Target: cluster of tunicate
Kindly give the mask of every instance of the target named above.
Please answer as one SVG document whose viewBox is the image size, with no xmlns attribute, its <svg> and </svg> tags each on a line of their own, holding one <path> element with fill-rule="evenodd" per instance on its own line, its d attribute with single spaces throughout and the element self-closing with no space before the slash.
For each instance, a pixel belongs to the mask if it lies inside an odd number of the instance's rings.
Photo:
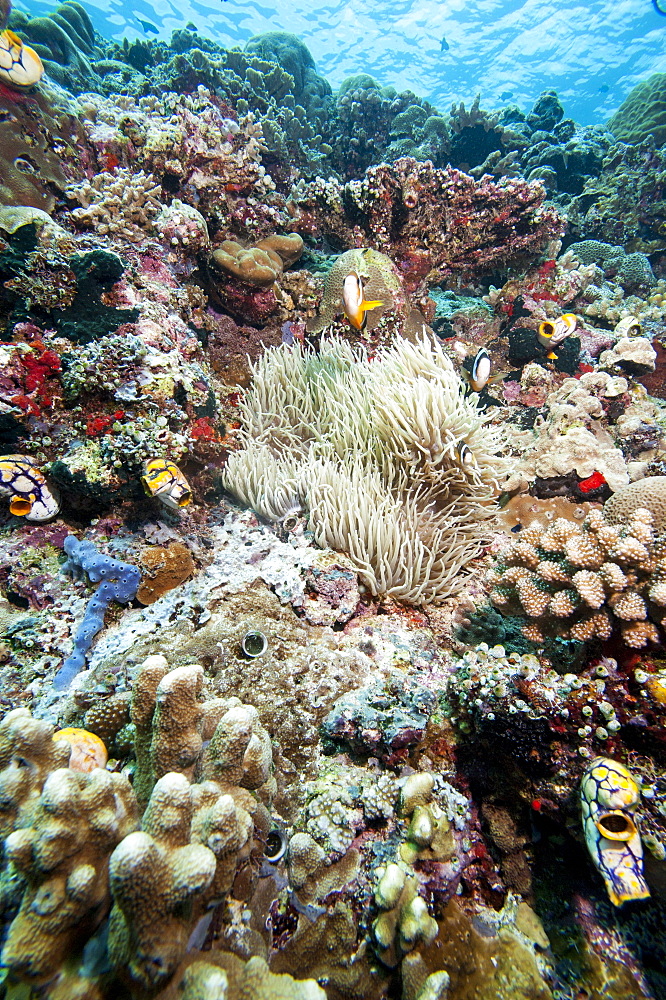
<svg viewBox="0 0 666 1000">
<path fill-rule="evenodd" d="M 75 399 L 83 392 L 114 392 L 125 383 L 136 377 L 147 352 L 146 346 L 140 338 L 129 334 L 123 336 L 113 335 L 102 337 L 68 356 L 62 378 L 63 387 L 68 398 Z"/>
<path fill-rule="evenodd" d="M 615 705 L 608 698 L 617 696 L 618 688 L 614 678 L 617 671 L 617 661 L 606 659 L 582 674 L 560 673 L 531 653 L 508 652 L 501 643 L 490 648 L 487 643 L 481 643 L 454 659 L 454 668 L 448 680 L 445 697 L 452 723 L 463 733 L 468 733 L 480 723 L 493 724 L 498 720 L 514 717 L 534 720 L 545 719 L 571 729 L 573 735 L 581 741 L 581 756 L 588 756 L 587 742 L 593 740 L 598 745 L 617 735 L 622 725 Z"/>
<path fill-rule="evenodd" d="M 195 255 L 208 248 L 209 242 L 209 236 L 206 221 L 198 210 L 192 206 L 184 203 L 178 199 L 174 199 L 169 206 L 163 206 L 155 221 L 157 231 L 170 247 L 176 247 L 184 249 L 189 255 Z"/>
<path fill-rule="evenodd" d="M 100 445 L 103 458 L 107 464 L 117 469 L 122 467 L 136 469 L 146 460 L 159 454 L 168 454 L 177 461 L 187 451 L 187 438 L 185 434 L 172 428 L 166 416 L 162 414 L 157 416 L 138 416 L 125 423 L 115 422 L 112 426 L 113 433 L 104 435 Z M 180 422 L 176 414 L 174 422 Z"/>
</svg>

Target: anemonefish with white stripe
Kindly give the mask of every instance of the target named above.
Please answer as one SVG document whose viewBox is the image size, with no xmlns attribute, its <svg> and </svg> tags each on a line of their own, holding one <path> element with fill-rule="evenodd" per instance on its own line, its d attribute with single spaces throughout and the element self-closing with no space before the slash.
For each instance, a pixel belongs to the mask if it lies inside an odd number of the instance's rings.
<svg viewBox="0 0 666 1000">
<path fill-rule="evenodd" d="M 503 372 L 490 376 L 491 360 L 489 355 L 485 348 L 481 348 L 477 353 L 472 363 L 471 370 L 464 368 L 461 369 L 461 376 L 467 383 L 470 389 L 474 392 L 480 393 L 487 385 L 491 385 L 507 376 L 507 372 Z"/>
<path fill-rule="evenodd" d="M 362 279 L 356 271 L 352 271 L 345 278 L 343 283 L 342 300 L 345 314 L 353 328 L 359 331 L 364 330 L 367 322 L 367 312 L 383 305 L 383 301 L 377 300 L 365 300 Z"/>
</svg>

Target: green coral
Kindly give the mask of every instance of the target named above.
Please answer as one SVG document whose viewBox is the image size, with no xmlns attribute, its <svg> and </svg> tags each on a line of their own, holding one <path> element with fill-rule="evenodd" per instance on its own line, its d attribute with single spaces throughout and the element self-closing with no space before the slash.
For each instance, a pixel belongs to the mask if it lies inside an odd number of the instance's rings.
<svg viewBox="0 0 666 1000">
<path fill-rule="evenodd" d="M 632 144 L 640 143 L 652 135 L 658 146 L 666 143 L 666 73 L 655 73 L 632 89 L 618 110 L 607 123 L 608 128 L 619 141 Z"/>
</svg>

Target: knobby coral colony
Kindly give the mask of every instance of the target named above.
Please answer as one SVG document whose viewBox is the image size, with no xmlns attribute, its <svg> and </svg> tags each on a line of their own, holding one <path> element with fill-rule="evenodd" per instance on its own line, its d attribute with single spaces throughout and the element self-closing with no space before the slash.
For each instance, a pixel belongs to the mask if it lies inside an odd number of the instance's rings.
<svg viewBox="0 0 666 1000">
<path fill-rule="evenodd" d="M 579 128 L 549 90 L 528 110 L 454 105 L 449 113 L 359 73 L 333 93 L 299 38 L 278 30 L 227 51 L 189 25 L 164 40 L 107 43 L 75 0 L 34 18 L 0 1 L 0 877 L 3 996 L 36 1000 L 198 1000 L 203 997 L 356 1000 L 654 998 L 666 996 L 663 887 L 666 858 L 666 660 L 665 270 L 663 76 L 649 78 L 606 126 Z"/>
</svg>

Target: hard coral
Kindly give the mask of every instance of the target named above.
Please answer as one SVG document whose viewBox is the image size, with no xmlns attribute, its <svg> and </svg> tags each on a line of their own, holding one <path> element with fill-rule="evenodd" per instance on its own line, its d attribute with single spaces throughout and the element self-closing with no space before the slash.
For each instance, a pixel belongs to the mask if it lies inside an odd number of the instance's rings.
<svg viewBox="0 0 666 1000">
<path fill-rule="evenodd" d="M 18 978 L 37 982 L 48 979 L 104 916 L 108 902 L 107 862 L 112 850 L 136 825 L 136 808 L 130 784 L 124 776 L 98 768 L 88 774 L 61 768 L 47 777 L 28 826 L 17 829 L 5 839 L 6 856 L 27 881 L 20 908 L 11 925 L 2 953 L 2 961 Z"/>
<path fill-rule="evenodd" d="M 48 74 L 59 83 L 76 93 L 100 83 L 99 78 L 92 65 L 91 57 L 101 54 L 95 43 L 95 32 L 87 10 L 75 0 L 67 0 L 53 12 L 43 17 L 30 17 L 21 12 L 15 11 L 10 20 L 10 27 L 21 35 L 24 40 L 33 46 L 43 61 Z"/>
<path fill-rule="evenodd" d="M 16 99 L 0 92 L 0 205 L 30 206 L 51 212 L 55 204 L 55 191 L 62 191 L 71 176 L 80 177 L 80 166 L 73 167 L 76 144 L 81 138 L 81 125 L 63 101 L 42 87 L 36 94 Z"/>
<path fill-rule="evenodd" d="M 146 801 L 155 782 L 169 772 L 180 772 L 192 780 L 199 766 L 206 777 L 226 785 L 231 784 L 256 789 L 268 781 L 270 770 L 270 742 L 254 708 L 242 707 L 238 699 L 214 699 L 204 703 L 199 701 L 203 683 L 203 669 L 196 664 L 170 669 L 164 656 L 156 655 L 147 659 L 140 669 L 133 688 L 131 718 L 136 728 L 136 747 L 137 763 L 135 787 L 140 802 Z M 204 739 L 211 742 L 202 757 Z"/>
<path fill-rule="evenodd" d="M 184 954 L 192 925 L 192 910 L 197 904 L 202 905 L 202 895 L 214 879 L 216 868 L 216 855 L 202 843 L 190 843 L 190 834 L 193 815 L 192 789 L 185 776 L 171 773 L 165 775 L 155 786 L 144 816 L 141 831 L 128 835 L 112 854 L 109 867 L 110 885 L 114 901 L 109 928 L 109 955 L 112 965 L 131 982 L 145 989 L 154 989 L 167 983 Z M 234 823 L 227 826 L 227 839 L 237 838 Z"/>
<path fill-rule="evenodd" d="M 649 476 L 621 488 L 608 500 L 604 507 L 604 515 L 609 523 L 613 525 L 622 525 L 627 523 L 637 509 L 642 508 L 649 510 L 654 519 L 655 530 L 660 536 L 666 529 L 666 476 Z"/>
<path fill-rule="evenodd" d="M 288 207 L 293 217 L 292 228 L 302 232 L 315 232 L 344 241 L 345 246 L 369 246 L 387 252 L 403 274 L 409 290 L 417 289 L 427 274 L 429 283 L 436 283 L 451 275 L 469 276 L 489 271 L 524 256 L 539 254 L 548 240 L 561 234 L 563 223 L 554 211 L 543 207 L 546 192 L 538 183 L 530 184 L 521 179 L 504 179 L 497 184 L 487 176 L 478 181 L 454 168 L 436 169 L 430 162 L 420 163 L 406 156 L 391 165 L 383 164 L 369 168 L 362 180 L 348 182 L 345 186 L 333 181 L 299 182 L 292 190 Z"/>
<path fill-rule="evenodd" d="M 72 217 L 83 226 L 92 228 L 97 233 L 135 242 L 144 240 L 147 233 L 154 231 L 155 221 L 161 207 L 159 199 L 160 187 L 151 173 L 147 175 L 142 171 L 119 170 L 114 173 L 103 172 L 96 175 L 91 181 L 87 180 L 67 188 L 66 193 L 68 197 L 79 202 L 82 207 L 73 210 Z"/>
<path fill-rule="evenodd" d="M 297 233 L 283 236 L 275 235 L 265 238 L 253 247 L 245 249 L 235 241 L 227 240 L 213 253 L 212 260 L 215 266 L 224 273 L 245 283 L 262 287 L 270 285 L 280 277 L 284 268 L 291 266 L 301 255 L 303 250 L 303 241 Z"/>
<path fill-rule="evenodd" d="M 665 623 L 666 594 L 663 544 L 654 539 L 652 513 L 638 507 L 621 527 L 609 524 L 599 510 L 590 511 L 581 526 L 558 517 L 548 528 L 536 525 L 525 528 L 488 575 L 492 584 L 491 601 L 504 612 L 518 611 L 532 619 L 523 626 L 524 636 L 540 644 L 548 634 L 581 641 L 609 638 L 615 629 L 619 631 L 626 645 L 636 649 L 660 640 L 660 633 L 655 622 Z"/>
<path fill-rule="evenodd" d="M 666 92 L 666 74 L 654 73 L 645 81 L 638 84 L 633 88 L 619 108 L 608 122 L 608 127 L 615 137 L 625 143 L 637 144 L 652 135 L 658 145 L 662 145 L 666 138 L 666 118 L 664 118 L 664 96 Z"/>
</svg>

